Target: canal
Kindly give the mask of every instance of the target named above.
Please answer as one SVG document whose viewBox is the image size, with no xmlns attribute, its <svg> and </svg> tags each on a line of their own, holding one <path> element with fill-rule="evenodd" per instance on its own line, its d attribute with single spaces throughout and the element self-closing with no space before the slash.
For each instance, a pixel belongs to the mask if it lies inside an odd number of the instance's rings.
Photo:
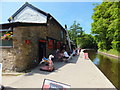
<svg viewBox="0 0 120 90">
<path fill-rule="evenodd" d="M 118 90 L 120 90 L 120 60 L 119 60 L 116 58 L 115 58 L 108 56 L 98 53 L 94 50 L 87 50 L 89 51 L 84 51 L 87 52 L 89 55 L 89 57 L 92 61 L 101 71 L 111 82 Z"/>
</svg>

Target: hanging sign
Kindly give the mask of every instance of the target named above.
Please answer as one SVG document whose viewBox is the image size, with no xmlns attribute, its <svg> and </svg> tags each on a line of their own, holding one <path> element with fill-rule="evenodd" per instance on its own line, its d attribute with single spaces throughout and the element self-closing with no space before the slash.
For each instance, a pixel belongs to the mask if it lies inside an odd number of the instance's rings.
<svg viewBox="0 0 120 90">
<path fill-rule="evenodd" d="M 54 49 L 57 49 L 57 41 L 55 39 L 54 44 Z"/>
<path fill-rule="evenodd" d="M 61 43 L 59 40 L 57 43 L 57 47 L 59 50 Z"/>
<path fill-rule="evenodd" d="M 30 44 L 30 40 L 25 40 L 26 45 L 27 44 Z"/>
<path fill-rule="evenodd" d="M 42 85 L 42 90 L 70 90 L 70 87 L 72 86 L 58 82 L 52 80 L 46 79 L 44 79 L 43 86 Z"/>
<path fill-rule="evenodd" d="M 48 43 L 48 47 L 49 49 L 53 48 L 53 40 L 49 40 Z"/>
<path fill-rule="evenodd" d="M 41 42 L 46 42 L 46 40 L 38 40 Z"/>
</svg>

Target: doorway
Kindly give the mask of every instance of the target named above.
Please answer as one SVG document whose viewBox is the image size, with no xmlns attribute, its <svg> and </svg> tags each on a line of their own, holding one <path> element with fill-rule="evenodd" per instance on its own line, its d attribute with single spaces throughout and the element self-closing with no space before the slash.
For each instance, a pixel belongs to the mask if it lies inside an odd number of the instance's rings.
<svg viewBox="0 0 120 90">
<path fill-rule="evenodd" d="M 46 57 L 46 43 L 44 42 L 39 42 L 39 60 L 41 61 L 44 56 Z"/>
</svg>

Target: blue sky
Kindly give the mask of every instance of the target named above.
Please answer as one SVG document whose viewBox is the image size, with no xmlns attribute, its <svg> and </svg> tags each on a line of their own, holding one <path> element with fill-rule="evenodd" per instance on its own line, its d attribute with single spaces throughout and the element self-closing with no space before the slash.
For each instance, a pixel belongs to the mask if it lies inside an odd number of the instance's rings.
<svg viewBox="0 0 120 90">
<path fill-rule="evenodd" d="M 89 34 L 91 31 L 91 25 L 92 21 L 91 17 L 93 13 L 93 9 L 95 6 L 91 4 L 96 3 L 94 2 L 29 2 L 29 3 L 38 8 L 46 12 L 51 14 L 64 28 L 65 23 L 68 27 L 68 28 L 72 25 L 74 21 L 77 21 L 81 26 L 85 32 Z M 25 2 L 4 2 L 0 3 L 2 4 L 2 9 L 0 9 L 0 12 L 2 12 L 2 22 L 0 22 L 0 23 L 4 23 L 8 22 L 7 19 L 17 11 Z M 101 2 L 96 2 L 99 3 Z"/>
</svg>

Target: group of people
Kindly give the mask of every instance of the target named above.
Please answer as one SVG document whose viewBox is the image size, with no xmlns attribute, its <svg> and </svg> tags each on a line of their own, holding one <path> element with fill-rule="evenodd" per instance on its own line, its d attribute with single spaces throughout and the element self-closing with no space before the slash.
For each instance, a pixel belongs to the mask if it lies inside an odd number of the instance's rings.
<svg viewBox="0 0 120 90">
<path fill-rule="evenodd" d="M 64 49 L 61 50 L 57 49 L 55 53 L 55 54 L 52 55 L 51 53 L 49 56 L 49 58 L 47 58 L 43 57 L 41 62 L 39 63 L 42 64 L 44 61 L 45 65 L 46 66 L 41 66 L 40 69 L 40 70 L 49 71 L 50 71 L 50 72 L 54 70 L 54 65 L 52 59 L 52 58 L 56 58 L 58 60 L 67 62 L 69 59 L 70 58 L 73 56 L 79 55 L 81 50 L 78 48 L 74 49 L 73 48 L 72 52 L 68 52 Z"/>
<path fill-rule="evenodd" d="M 73 50 L 68 52 L 64 49 L 58 49 L 52 54 L 54 57 L 53 61 L 54 59 L 55 61 L 58 60 L 59 61 L 63 61 L 63 59 L 66 59 L 66 61 L 69 57 L 79 55 L 81 50 L 80 48 L 74 48 Z M 45 59 L 41 61 L 46 61 L 47 61 L 45 57 L 42 59 Z M 41 62 L 41 63 L 42 63 L 43 62 Z"/>
<path fill-rule="evenodd" d="M 81 51 L 81 48 L 75 48 L 77 49 L 73 49 L 73 56 L 79 55 Z"/>
<path fill-rule="evenodd" d="M 54 55 L 58 58 L 56 59 L 68 59 L 72 53 L 73 56 L 79 55 L 81 50 L 80 48 L 76 48 L 75 50 L 75 48 L 70 52 L 68 52 L 64 49 L 61 50 L 57 49 L 56 51 L 56 55 Z"/>
</svg>

